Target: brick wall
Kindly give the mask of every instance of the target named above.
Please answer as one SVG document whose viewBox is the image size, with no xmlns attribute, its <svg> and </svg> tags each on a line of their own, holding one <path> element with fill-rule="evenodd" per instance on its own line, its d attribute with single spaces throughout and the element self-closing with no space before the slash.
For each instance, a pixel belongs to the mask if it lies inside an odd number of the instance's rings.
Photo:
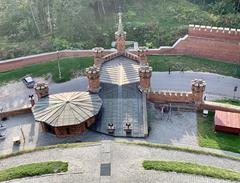
<svg viewBox="0 0 240 183">
<path fill-rule="evenodd" d="M 189 36 L 200 37 L 213 38 L 217 40 L 219 39 L 226 40 L 230 40 L 234 42 L 239 42 L 240 40 L 240 29 L 225 28 L 221 27 L 202 26 L 196 25 L 189 25 L 188 30 L 188 32 Z"/>
<path fill-rule="evenodd" d="M 6 60 L 4 61 L 0 61 L 0 72 L 5 71 L 11 70 L 29 65 L 45 62 L 55 60 L 59 58 L 76 57 L 84 57 L 93 56 L 93 54 L 92 50 L 63 50 L 65 51 L 54 52 L 35 55 L 13 59 Z M 108 54 L 112 52 L 112 51 L 107 50 L 103 52 L 105 53 L 103 54 Z"/>
<path fill-rule="evenodd" d="M 153 102 L 170 103 L 193 103 L 194 101 L 194 97 L 191 92 L 173 92 L 175 91 L 166 92 L 160 91 L 162 92 L 150 92 L 148 95 L 148 99 Z"/>
<path fill-rule="evenodd" d="M 217 60 L 238 64 L 240 64 L 240 29 L 234 29 L 217 27 L 190 25 L 188 29 L 188 34 L 184 38 L 180 38 L 173 46 L 169 47 L 164 46 L 157 49 L 151 49 L 148 51 L 148 55 L 186 55 L 190 55 L 204 57 Z"/>
</svg>

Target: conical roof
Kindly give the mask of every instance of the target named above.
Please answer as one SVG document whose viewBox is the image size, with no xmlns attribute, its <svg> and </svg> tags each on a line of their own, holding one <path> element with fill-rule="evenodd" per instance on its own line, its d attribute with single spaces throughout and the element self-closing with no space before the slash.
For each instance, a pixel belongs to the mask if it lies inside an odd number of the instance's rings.
<svg viewBox="0 0 240 183">
<path fill-rule="evenodd" d="M 62 93 L 51 95 L 47 97 L 41 99 L 36 103 L 32 109 L 32 111 L 36 121 L 40 122 L 44 122 L 54 127 L 77 125 L 98 114 L 99 111 L 102 105 L 102 101 L 100 97 L 96 94 L 90 94 L 87 92 L 69 92 L 67 93 Z"/>
</svg>

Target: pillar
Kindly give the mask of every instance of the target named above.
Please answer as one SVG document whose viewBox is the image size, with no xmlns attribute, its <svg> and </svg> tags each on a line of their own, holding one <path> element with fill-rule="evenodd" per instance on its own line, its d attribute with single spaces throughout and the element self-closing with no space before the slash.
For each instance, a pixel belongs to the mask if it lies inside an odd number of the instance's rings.
<svg viewBox="0 0 240 183">
<path fill-rule="evenodd" d="M 147 54 L 148 50 L 147 47 L 139 47 L 138 50 L 138 55 L 142 63 L 147 64 L 148 62 L 147 58 Z"/>
<path fill-rule="evenodd" d="M 38 98 L 38 100 L 49 95 L 49 91 L 48 84 L 44 83 L 37 83 L 34 88 L 35 88 L 35 92 Z"/>
<path fill-rule="evenodd" d="M 205 93 L 206 82 L 200 79 L 194 79 L 196 80 L 192 80 L 192 89 L 193 99 L 196 104 L 201 104 L 203 101 L 204 91 Z"/>
<path fill-rule="evenodd" d="M 151 67 L 147 64 L 143 64 L 145 65 L 141 65 L 139 69 L 139 73 L 140 81 L 139 87 L 140 91 L 147 93 L 150 92 L 151 85 L 150 85 L 151 83 L 150 82 L 152 74 L 152 67 Z"/>
<path fill-rule="evenodd" d="M 95 65 L 100 66 L 102 61 L 102 59 L 104 55 L 104 48 L 100 47 L 97 47 L 93 48 L 94 62 Z"/>
<path fill-rule="evenodd" d="M 94 65 L 95 66 L 93 66 L 86 68 L 86 72 L 88 79 L 88 91 L 92 93 L 97 93 L 99 92 L 101 88 L 100 87 L 100 71 L 99 67 L 98 67 Z"/>
</svg>

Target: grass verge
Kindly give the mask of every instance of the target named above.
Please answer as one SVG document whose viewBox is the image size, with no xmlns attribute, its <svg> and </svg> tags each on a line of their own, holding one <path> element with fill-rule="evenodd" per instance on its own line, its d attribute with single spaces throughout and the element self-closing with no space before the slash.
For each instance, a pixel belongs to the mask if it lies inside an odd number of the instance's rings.
<svg viewBox="0 0 240 183">
<path fill-rule="evenodd" d="M 9 82 L 9 81 L 20 80 L 26 75 L 30 75 L 34 77 L 46 76 L 49 73 L 51 73 L 53 81 L 56 82 L 64 82 L 69 80 L 77 76 L 83 75 L 84 73 L 84 69 L 88 67 L 93 64 L 93 58 L 91 57 L 82 57 L 78 58 L 69 58 L 61 59 L 59 60 L 61 71 L 61 81 L 59 78 L 58 68 L 58 64 L 57 61 L 51 61 L 32 65 L 10 71 L 4 72 L 0 72 L 0 84 L 3 84 Z"/>
<path fill-rule="evenodd" d="M 173 145 L 162 144 L 158 144 L 142 142 L 133 142 L 121 141 L 117 141 L 117 143 L 128 144 L 133 145 L 137 145 L 149 147 L 154 148 L 159 148 L 167 150 L 181 151 L 184 152 L 197 154 L 206 155 L 212 156 L 220 158 L 224 158 L 233 160 L 240 161 L 240 157 L 231 156 L 223 154 L 216 153 L 207 151 L 194 149 L 186 147 L 181 147 Z"/>
<path fill-rule="evenodd" d="M 172 161 L 144 161 L 143 163 L 143 167 L 147 170 L 154 170 L 171 172 L 184 173 L 198 175 L 211 177 L 221 179 L 236 181 L 240 181 L 240 173 L 231 170 L 219 168 L 217 167 L 209 166 L 198 164 L 182 162 Z"/>
<path fill-rule="evenodd" d="M 184 68 L 184 71 L 207 72 L 219 74 L 228 76 L 232 76 L 238 78 L 240 78 L 240 65 L 211 60 L 206 58 L 197 57 L 189 56 L 176 56 L 156 55 L 151 55 L 153 56 L 148 56 L 149 64 L 153 67 L 153 71 L 168 71 L 170 67 L 172 71 L 180 71 Z"/>
<path fill-rule="evenodd" d="M 32 149 L 28 149 L 13 153 L 2 155 L 0 155 L 0 160 L 12 157 L 17 156 L 24 154 L 40 151 L 44 151 L 53 149 L 62 148 L 70 148 L 79 147 L 83 147 L 87 146 L 101 144 L 98 142 L 85 142 L 83 143 L 78 143 L 64 144 L 60 144 L 48 146 L 40 146 Z"/>
<path fill-rule="evenodd" d="M 229 104 L 237 106 L 240 106 L 240 100 L 236 99 L 223 99 L 219 100 L 214 101 L 216 102 L 222 103 Z"/>
<path fill-rule="evenodd" d="M 209 112 L 209 114 L 207 118 L 202 117 L 202 116 L 199 112 L 197 117 L 198 121 L 198 139 L 199 145 L 203 147 L 207 147 L 224 150 L 234 152 L 236 153 L 240 153 L 240 137 L 239 135 L 229 134 L 221 132 L 215 132 L 214 129 L 214 114 L 213 112 Z"/>
<path fill-rule="evenodd" d="M 30 164 L 22 165 L 15 167 L 3 170 L 0 171 L 0 182 L 20 178 L 29 177 L 46 174 L 50 174 L 62 172 L 66 172 L 68 169 L 68 164 L 67 162 L 57 161 L 51 161 L 47 162 L 35 163 Z"/>
</svg>

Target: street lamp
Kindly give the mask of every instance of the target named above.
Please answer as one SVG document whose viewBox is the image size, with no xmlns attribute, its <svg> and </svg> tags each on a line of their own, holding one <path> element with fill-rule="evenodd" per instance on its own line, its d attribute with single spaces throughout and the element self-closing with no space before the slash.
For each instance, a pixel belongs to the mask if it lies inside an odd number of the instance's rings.
<svg viewBox="0 0 240 183">
<path fill-rule="evenodd" d="M 0 119 L 0 127 L 3 127 L 2 117 L 3 107 L 1 107 L 0 110 L 1 114 Z"/>
<path fill-rule="evenodd" d="M 234 98 L 235 100 L 235 95 L 237 91 L 238 87 L 236 85 L 234 88 Z"/>
<path fill-rule="evenodd" d="M 59 59 L 59 51 L 57 49 L 57 58 L 58 66 L 59 78 L 61 81 L 61 69 Z"/>
</svg>

